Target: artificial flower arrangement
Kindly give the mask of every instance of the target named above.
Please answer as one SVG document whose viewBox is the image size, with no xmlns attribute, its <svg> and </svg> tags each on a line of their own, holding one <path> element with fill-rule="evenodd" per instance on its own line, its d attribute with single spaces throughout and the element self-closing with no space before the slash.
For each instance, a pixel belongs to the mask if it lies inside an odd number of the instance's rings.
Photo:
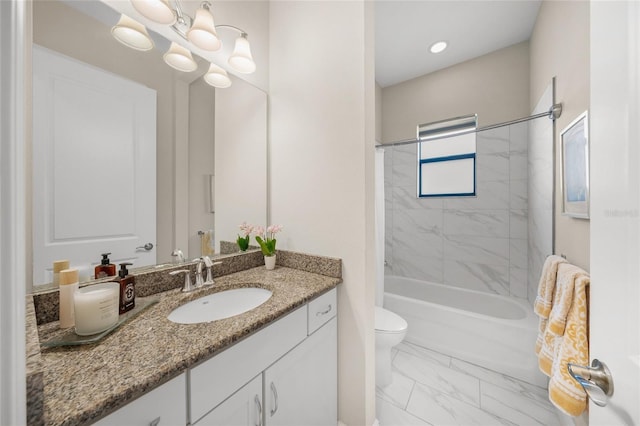
<svg viewBox="0 0 640 426">
<path fill-rule="evenodd" d="M 244 222 L 238 226 L 241 232 L 236 241 L 241 251 L 245 251 L 249 248 L 250 237 L 252 232 L 254 228 L 253 225 L 248 224 Z"/>
<path fill-rule="evenodd" d="M 252 231 L 255 235 L 255 238 L 259 245 L 264 256 L 269 257 L 274 256 L 276 251 L 276 240 L 275 235 L 283 229 L 283 225 L 271 225 L 266 228 L 259 226 L 253 227 Z"/>
</svg>

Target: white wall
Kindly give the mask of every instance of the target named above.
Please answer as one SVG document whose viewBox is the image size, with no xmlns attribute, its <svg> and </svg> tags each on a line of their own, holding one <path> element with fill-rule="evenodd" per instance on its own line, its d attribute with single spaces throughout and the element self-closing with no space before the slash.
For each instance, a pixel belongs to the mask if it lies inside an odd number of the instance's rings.
<svg viewBox="0 0 640 426">
<path fill-rule="evenodd" d="M 25 338 L 25 244 L 26 220 L 25 173 L 27 125 L 29 121 L 27 109 L 30 105 L 31 83 L 27 77 L 31 73 L 29 3 L 18 1 L 1 1 L 0 6 L 0 88 L 0 212 L 0 284 L 3 292 L 0 301 L 0 384 L 0 424 L 24 424 L 26 420 Z"/>
<path fill-rule="evenodd" d="M 216 103 L 215 114 L 215 202 L 214 228 L 217 252 L 220 253 L 220 241 L 235 241 L 239 232 L 238 225 L 245 221 L 249 224 L 267 226 L 267 94 L 248 83 L 232 77 L 233 85 L 229 88 L 216 91 L 215 99 Z"/>
<path fill-rule="evenodd" d="M 208 176 L 214 173 L 214 134 L 215 122 L 214 111 L 216 90 L 201 79 L 198 79 L 189 85 L 189 116 L 188 171 L 189 175 L 188 196 L 189 213 L 188 246 L 188 258 L 195 258 L 201 255 L 201 245 L 198 231 L 206 231 L 213 228 L 213 216 L 209 208 L 209 183 Z"/>
<path fill-rule="evenodd" d="M 375 417 L 374 341 L 373 318 L 375 278 L 373 243 L 374 229 L 374 178 L 373 174 L 375 127 L 374 118 L 374 102 L 372 8 L 367 2 L 278 1 L 271 3 L 270 24 L 270 214 L 272 222 L 284 225 L 284 230 L 278 240 L 279 248 L 342 258 L 344 283 L 339 286 L 338 376 L 339 419 L 349 425 L 371 425 Z"/>
</svg>

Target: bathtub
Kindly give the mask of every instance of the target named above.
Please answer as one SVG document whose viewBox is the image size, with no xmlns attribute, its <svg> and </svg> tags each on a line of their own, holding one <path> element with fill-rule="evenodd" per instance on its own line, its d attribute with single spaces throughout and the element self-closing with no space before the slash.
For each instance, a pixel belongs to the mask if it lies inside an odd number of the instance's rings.
<svg viewBox="0 0 640 426">
<path fill-rule="evenodd" d="M 546 387 L 547 378 L 539 371 L 534 350 L 537 333 L 538 321 L 531 308 L 526 301 L 513 298 L 413 279 L 394 276 L 385 276 L 384 307 L 402 316 L 408 323 L 408 330 L 405 341 L 499 372 L 542 387 Z"/>
</svg>

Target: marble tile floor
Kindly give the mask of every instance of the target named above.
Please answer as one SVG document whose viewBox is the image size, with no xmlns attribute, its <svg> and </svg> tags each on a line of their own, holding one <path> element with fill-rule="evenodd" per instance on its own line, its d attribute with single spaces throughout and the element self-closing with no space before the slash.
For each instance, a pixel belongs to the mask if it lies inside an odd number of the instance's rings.
<svg viewBox="0 0 640 426">
<path fill-rule="evenodd" d="M 502 374 L 418 346 L 403 342 L 392 350 L 392 369 L 393 381 L 388 387 L 376 389 L 376 413 L 380 426 L 449 425 L 480 425 L 484 426 L 503 425 L 515 425 L 519 426 L 540 425 L 548 426 L 565 424 L 560 414 L 548 400 L 547 390 Z"/>
</svg>

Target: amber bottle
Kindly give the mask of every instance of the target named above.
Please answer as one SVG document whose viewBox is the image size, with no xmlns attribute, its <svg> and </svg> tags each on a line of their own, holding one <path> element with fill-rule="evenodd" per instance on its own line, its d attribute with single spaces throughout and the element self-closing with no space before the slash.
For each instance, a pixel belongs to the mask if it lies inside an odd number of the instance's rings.
<svg viewBox="0 0 640 426">
<path fill-rule="evenodd" d="M 116 268 L 115 264 L 111 264 L 108 256 L 112 253 L 103 253 L 102 256 L 101 264 L 95 267 L 95 279 L 97 279 L 116 275 Z"/>
<path fill-rule="evenodd" d="M 119 277 L 116 281 L 120 283 L 120 298 L 119 313 L 122 314 L 127 312 L 135 307 L 135 277 L 128 274 L 127 266 L 133 264 L 129 263 L 120 263 Z"/>
</svg>

